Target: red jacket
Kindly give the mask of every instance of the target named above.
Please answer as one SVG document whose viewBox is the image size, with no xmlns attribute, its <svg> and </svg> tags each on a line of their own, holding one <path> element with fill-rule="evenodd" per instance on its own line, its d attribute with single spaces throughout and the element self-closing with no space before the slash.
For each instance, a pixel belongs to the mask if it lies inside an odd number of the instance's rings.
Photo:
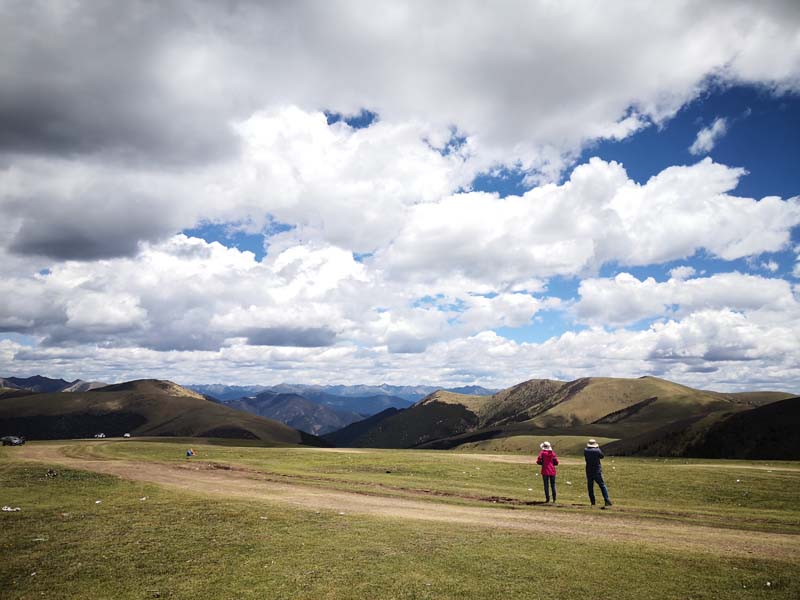
<svg viewBox="0 0 800 600">
<path fill-rule="evenodd" d="M 551 476 L 556 476 L 556 471 L 555 466 L 559 464 L 556 454 L 551 450 L 542 450 L 537 457 L 537 464 L 542 465 L 541 473 L 542 475 Z"/>
</svg>

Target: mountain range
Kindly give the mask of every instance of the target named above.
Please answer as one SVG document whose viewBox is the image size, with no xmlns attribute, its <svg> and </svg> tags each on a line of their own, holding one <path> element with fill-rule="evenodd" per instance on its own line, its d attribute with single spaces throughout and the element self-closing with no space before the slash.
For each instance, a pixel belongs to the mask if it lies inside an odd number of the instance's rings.
<svg viewBox="0 0 800 600">
<path fill-rule="evenodd" d="M 763 431 L 774 429 L 800 407 L 800 400 L 785 392 L 722 393 L 696 389 L 653 377 L 636 379 L 604 378 L 584 378 L 569 382 L 536 379 L 524 382 L 490 396 L 465 395 L 439 390 L 405 410 L 384 412 L 324 437 L 336 445 L 395 448 L 480 449 L 488 451 L 534 451 L 540 442 L 548 438 L 557 439 L 564 450 L 575 451 L 590 437 L 603 438 L 608 450 L 622 454 L 695 455 L 713 454 L 713 436 L 729 427 L 741 427 L 749 423 Z M 782 453 L 800 457 L 800 441 L 779 444 L 786 447 Z M 771 404 L 785 402 L 784 410 L 770 409 Z"/>
<path fill-rule="evenodd" d="M 330 433 L 391 407 L 400 409 L 409 407 L 414 403 L 437 389 L 432 386 L 393 386 L 389 385 L 371 386 L 364 385 L 348 386 L 343 385 L 327 386 L 284 383 L 272 386 L 255 385 L 247 386 L 232 386 L 221 384 L 184 386 L 188 390 L 193 390 L 209 400 L 222 403 L 231 408 L 279 421 L 292 427 L 316 435 Z M 56 379 L 36 375 L 28 378 L 10 377 L 0 379 L 0 387 L 43 393 L 70 392 L 82 392 L 98 389 L 109 385 L 102 382 Z M 476 385 L 457 389 L 488 395 L 497 392 Z"/>
<path fill-rule="evenodd" d="M 254 396 L 263 392 L 289 393 L 296 394 L 315 401 L 320 397 L 327 396 L 342 398 L 372 398 L 385 397 L 396 398 L 404 400 L 406 406 L 418 401 L 441 388 L 436 386 L 421 385 L 415 386 L 399 386 L 383 384 L 377 386 L 367 385 L 314 385 L 281 383 L 277 385 L 269 386 L 256 385 L 248 386 L 235 386 L 220 384 L 188 384 L 187 388 L 209 395 L 224 401 L 250 396 Z M 491 395 L 499 391 L 474 385 L 448 389 L 449 391 L 479 395 Z"/>
<path fill-rule="evenodd" d="M 244 412 L 209 400 L 202 395 L 169 381 L 155 380 L 136 380 L 84 392 L 63 393 L 59 392 L 42 393 L 4 387 L 0 389 L 0 432 L 24 436 L 29 439 L 54 439 L 91 437 L 99 433 L 116 438 L 128 432 L 134 436 L 209 437 L 254 440 L 266 444 L 330 445 L 317 437 L 290 427 L 282 423 Z"/>
<path fill-rule="evenodd" d="M 308 433 L 319 435 L 329 433 L 391 407 L 406 408 L 438 388 L 431 386 L 369 386 L 365 385 L 349 386 L 340 385 L 326 386 L 283 383 L 272 386 L 255 385 L 249 386 L 232 386 L 221 384 L 185 386 L 186 390 L 193 390 L 209 400 L 222 403 L 231 408 L 279 421 Z M 0 379 L 0 387 L 43 393 L 72 392 L 84 392 L 108 386 L 109 391 L 115 387 L 102 382 L 56 379 L 36 375 L 28 378 L 10 377 Z M 497 391 L 475 386 L 460 389 L 480 394 L 491 394 Z"/>
<path fill-rule="evenodd" d="M 186 386 L 196 391 L 221 400 L 227 406 L 283 422 L 291 426 L 316 435 L 328 434 L 355 422 L 390 408 L 401 409 L 407 408 L 439 388 L 431 386 L 396 386 L 386 385 L 374 386 L 362 385 L 346 386 L 342 385 L 326 386 L 282 383 L 272 386 L 230 386 L 219 384 Z M 497 391 L 475 386 L 460 388 L 477 394 L 490 395 Z"/>
<path fill-rule="evenodd" d="M 785 392 L 761 391 L 726 393 L 697 389 L 650 376 L 634 379 L 593 377 L 567 382 L 535 378 L 489 395 L 467 394 L 438 389 L 412 404 L 387 392 L 419 393 L 420 387 L 279 385 L 264 389 L 253 395 L 220 401 L 206 394 L 209 388 L 195 385 L 196 392 L 168 381 L 142 380 L 107 386 L 90 391 L 61 392 L 75 387 L 76 382 L 35 377 L 3 379 L 0 389 L 0 434 L 23 434 L 33 438 L 84 437 L 102 429 L 108 436 L 129 432 L 140 435 L 233 437 L 271 443 L 331 444 L 339 446 L 473 450 L 504 452 L 535 452 L 543 439 L 552 441 L 560 453 L 578 452 L 588 437 L 596 437 L 610 454 L 800 459 L 800 437 L 795 433 L 800 422 L 800 398 Z M 20 389 L 26 383 L 32 390 Z"/>
<path fill-rule="evenodd" d="M 53 379 L 37 375 L 31 377 L 23 378 L 14 377 L 0 378 L 0 387 L 14 389 L 20 389 L 43 393 L 64 392 L 72 392 L 87 391 L 108 385 L 106 383 L 93 381 L 85 381 L 78 379 L 72 381 L 68 381 L 61 379 Z"/>
<path fill-rule="evenodd" d="M 227 401 L 226 406 L 279 421 L 297 429 L 317 435 L 331 432 L 342 428 L 353 422 L 362 420 L 365 416 L 354 413 L 334 410 L 326 405 L 315 402 L 296 394 L 265 391 L 253 397 Z"/>
</svg>

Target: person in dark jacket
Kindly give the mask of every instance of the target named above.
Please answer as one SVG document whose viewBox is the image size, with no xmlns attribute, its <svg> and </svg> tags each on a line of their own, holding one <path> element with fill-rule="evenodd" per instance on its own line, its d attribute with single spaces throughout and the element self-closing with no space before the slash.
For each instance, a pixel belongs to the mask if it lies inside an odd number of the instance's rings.
<svg viewBox="0 0 800 600">
<path fill-rule="evenodd" d="M 549 442 L 545 441 L 540 446 L 541 450 L 537 458 L 537 464 L 541 465 L 541 474 L 543 479 L 546 502 L 550 502 L 550 489 L 552 492 L 552 502 L 556 503 L 556 471 L 555 466 L 559 465 L 558 459 Z M 550 487 L 548 490 L 548 483 Z"/>
<path fill-rule="evenodd" d="M 592 506 L 595 506 L 594 484 L 597 483 L 600 489 L 604 499 L 604 507 L 612 506 L 606 485 L 603 478 L 601 460 L 605 457 L 595 439 L 590 439 L 584 451 L 586 474 L 589 498 Z"/>
</svg>

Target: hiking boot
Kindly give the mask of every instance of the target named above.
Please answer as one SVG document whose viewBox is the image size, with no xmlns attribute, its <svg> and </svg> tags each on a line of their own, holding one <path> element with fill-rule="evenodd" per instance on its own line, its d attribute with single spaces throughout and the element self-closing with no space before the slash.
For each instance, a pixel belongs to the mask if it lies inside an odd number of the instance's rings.
<svg viewBox="0 0 800 600">
<path fill-rule="evenodd" d="M 611 501 L 607 501 L 604 503 L 604 507 L 608 507 L 613 506 L 612 502 Z"/>
</svg>

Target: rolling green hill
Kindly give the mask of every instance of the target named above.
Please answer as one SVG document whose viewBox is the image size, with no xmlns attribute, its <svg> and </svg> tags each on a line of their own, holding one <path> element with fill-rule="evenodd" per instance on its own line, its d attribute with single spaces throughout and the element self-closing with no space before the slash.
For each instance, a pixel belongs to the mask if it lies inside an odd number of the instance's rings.
<svg viewBox="0 0 800 600">
<path fill-rule="evenodd" d="M 800 397 L 792 397 L 755 407 L 750 410 L 712 414 L 702 418 L 673 423 L 659 429 L 610 444 L 605 450 L 619 455 L 664 456 L 741 459 L 771 459 L 782 460 L 797 459 L 800 455 L 800 437 L 797 433 L 800 426 Z"/>
<path fill-rule="evenodd" d="M 101 431 L 108 436 L 121 436 L 124 432 L 137 436 L 215 437 L 259 440 L 265 443 L 320 445 L 328 445 L 320 439 L 272 420 L 242 412 L 208 400 L 199 394 L 168 381 L 152 380 L 139 380 L 110 386 L 89 392 L 34 394 L 19 396 L 0 396 L 0 433 L 22 435 L 30 439 L 51 439 L 91 437 Z"/>
<path fill-rule="evenodd" d="M 631 439 L 652 434 L 659 437 L 671 428 L 680 430 L 699 422 L 712 424 L 723 417 L 746 411 L 793 396 L 783 392 L 752 392 L 728 394 L 695 389 L 654 377 L 643 377 L 636 379 L 608 378 L 584 378 L 569 382 L 536 379 L 524 382 L 490 396 L 469 396 L 440 391 L 432 394 L 405 411 L 385 417 L 372 427 L 360 427 L 357 435 L 348 439 L 351 445 L 368 447 L 407 448 L 451 448 L 532 451 L 544 437 L 559 437 L 567 447 L 578 447 L 589 436 L 609 441 Z M 337 439 L 335 434 L 328 439 Z"/>
<path fill-rule="evenodd" d="M 325 439 L 337 440 L 340 445 L 345 440 L 348 445 L 359 447 L 402 448 L 412 448 L 439 439 L 473 429 L 478 425 L 478 419 L 474 413 L 460 403 L 453 401 L 456 394 L 445 392 L 436 392 L 410 408 L 387 415 L 388 410 L 367 420 L 350 425 L 347 430 L 353 434 L 348 436 L 346 431 L 330 433 Z M 437 394 L 448 394 L 447 401 L 439 401 Z M 464 402 L 470 402 L 473 397 L 467 395 Z M 375 419 L 379 416 L 386 418 Z M 361 427 L 366 423 L 367 427 Z"/>
</svg>

